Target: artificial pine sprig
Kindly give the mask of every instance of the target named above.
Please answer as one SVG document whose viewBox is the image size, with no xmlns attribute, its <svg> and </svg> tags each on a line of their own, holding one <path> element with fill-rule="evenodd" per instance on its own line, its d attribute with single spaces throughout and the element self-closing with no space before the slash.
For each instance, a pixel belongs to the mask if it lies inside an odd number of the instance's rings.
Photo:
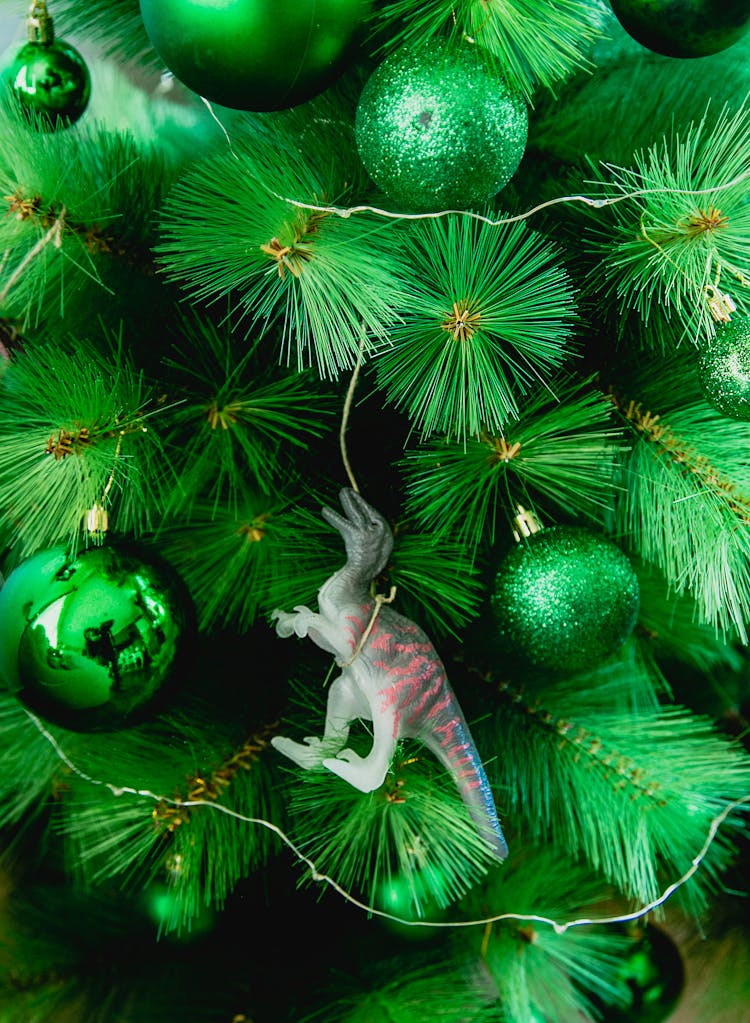
<svg viewBox="0 0 750 1023">
<path fill-rule="evenodd" d="M 156 248 L 164 274 L 184 287 L 194 299 L 213 302 L 230 296 L 243 316 L 247 334 L 262 335 L 272 323 L 280 323 L 279 360 L 299 371 L 314 366 L 321 377 L 332 378 L 355 365 L 360 354 L 387 343 L 387 330 L 397 319 L 396 309 L 402 302 L 403 262 L 394 221 L 367 215 L 344 217 L 324 211 L 328 203 L 340 201 L 347 186 L 345 164 L 331 168 L 318 150 L 330 143 L 330 131 L 311 132 L 303 151 L 294 132 L 286 128 L 284 118 L 267 122 L 265 133 L 244 134 L 233 140 L 231 152 L 223 151 L 194 165 L 171 190 L 161 217 L 161 241 Z M 349 140 L 344 126 L 339 133 Z"/>
<path fill-rule="evenodd" d="M 654 308 L 663 310 L 678 328 L 677 340 L 700 345 L 714 336 L 718 324 L 729 321 L 734 311 L 747 312 L 750 307 L 750 213 L 746 201 L 750 144 L 750 106 L 744 105 L 731 115 L 727 107 L 708 124 L 708 114 L 681 134 L 677 132 L 634 154 L 631 169 L 605 164 L 600 177 L 616 196 L 629 196 L 599 212 L 591 243 L 601 262 L 591 280 L 592 288 L 609 303 L 616 302 L 622 313 L 633 309 L 646 324 Z"/>
<path fill-rule="evenodd" d="M 234 339 L 229 327 L 218 328 L 210 321 L 184 317 L 180 330 L 182 339 L 172 356 L 164 361 L 170 384 L 183 398 L 171 417 L 171 428 L 166 440 L 172 451 L 179 478 L 171 508 L 188 519 L 195 502 L 226 502 L 234 510 L 249 484 L 268 496 L 283 465 L 325 432 L 332 410 L 330 398 L 309 374 L 284 373 L 274 367 L 272 372 L 258 365 L 257 346 L 248 346 Z"/>
<path fill-rule="evenodd" d="M 680 353 L 665 362 L 647 364 L 635 380 L 622 382 L 628 393 L 612 390 L 610 397 L 623 422 L 631 429 L 634 442 L 623 463 L 624 487 L 618 491 L 616 509 L 620 526 L 633 550 L 646 562 L 655 564 L 675 592 L 692 594 L 700 621 L 746 644 L 750 617 L 750 474 L 744 452 L 750 440 L 750 424 L 733 420 L 731 424 L 703 398 L 692 361 Z"/>
<path fill-rule="evenodd" d="M 171 892 L 171 911 L 161 924 L 165 932 L 187 930 L 205 905 L 219 910 L 238 881 L 266 862 L 277 847 L 272 829 L 236 818 L 264 819 L 274 826 L 282 819 L 279 779 L 274 772 L 275 759 L 267 754 L 274 724 L 254 726 L 242 737 L 242 721 L 222 722 L 203 705 L 192 700 L 181 713 L 168 714 L 117 735 L 72 742 L 69 734 L 57 728 L 54 733 L 80 773 L 68 777 L 66 796 L 56 806 L 55 827 L 73 853 L 80 873 L 88 884 L 100 886 L 114 879 L 142 885 L 159 879 Z M 218 804 L 233 811 L 227 815 L 214 807 Z"/>
<path fill-rule="evenodd" d="M 398 748 L 382 787 L 371 793 L 362 793 L 324 768 L 293 773 L 295 781 L 289 797 L 290 827 L 295 840 L 321 871 L 333 876 L 344 889 L 358 893 L 369 904 L 392 913 L 384 893 L 393 882 L 404 892 L 399 915 L 420 919 L 436 908 L 444 908 L 454 902 L 497 864 L 461 802 L 453 780 L 419 744 L 405 740 Z M 372 739 L 362 730 L 350 736 L 350 744 L 364 753 Z"/>
<path fill-rule="evenodd" d="M 549 842 L 575 859 L 585 857 L 592 869 L 606 877 L 624 897 L 646 904 L 659 897 L 661 887 L 682 877 L 704 846 L 712 821 L 736 799 L 745 798 L 750 780 L 750 761 L 741 745 L 725 740 L 711 721 L 679 707 L 604 712 L 597 704 L 601 695 L 594 692 L 591 712 L 583 689 L 574 696 L 561 689 L 561 699 L 554 688 L 536 689 L 527 695 L 504 680 L 498 684 L 498 710 L 492 723 L 481 722 L 477 729 L 484 749 L 491 749 L 493 740 L 499 753 L 507 819 L 523 819 L 522 832 L 533 842 Z M 741 826 L 739 813 L 728 820 L 707 851 L 701 870 L 680 891 L 682 903 L 697 916 L 704 910 L 716 875 L 727 868 L 735 852 L 729 828 Z"/>
<path fill-rule="evenodd" d="M 523 1023 L 540 1015 L 557 1023 L 599 1020 L 601 1003 L 613 1008 L 626 1006 L 631 995 L 621 976 L 622 958 L 633 942 L 621 931 L 611 927 L 573 928 L 558 934 L 547 924 L 512 920 L 499 922 L 483 931 L 457 933 L 452 936 L 452 961 L 472 950 L 482 960 L 507 1023 Z M 493 872 L 481 892 L 470 892 L 461 902 L 461 911 L 471 919 L 506 912 L 543 916 L 561 923 L 592 912 L 592 905 L 604 903 L 610 893 L 605 882 L 583 864 L 564 859 L 557 848 L 541 845 L 524 848 L 523 854 L 511 859 L 504 870 Z"/>
<path fill-rule="evenodd" d="M 0 511 L 17 555 L 26 556 L 55 543 L 75 543 L 86 526 L 86 515 L 97 504 L 107 509 L 118 532 L 138 534 L 151 527 L 168 488 L 173 485 L 155 421 L 160 410 L 155 389 L 132 364 L 120 338 L 103 337 L 100 348 L 88 341 L 70 339 L 68 350 L 57 344 L 26 342 L 24 351 L 15 353 L 0 382 Z"/>
<path fill-rule="evenodd" d="M 575 291 L 556 246 L 522 222 L 497 226 L 472 217 L 451 215 L 413 223 L 405 233 L 410 259 L 400 320 L 391 330 L 392 344 L 376 355 L 377 382 L 389 401 L 405 411 L 415 428 L 424 435 L 439 433 L 462 440 L 484 431 L 499 432 L 518 417 L 523 395 L 539 380 L 548 380 L 567 356 L 575 318 Z"/>
<path fill-rule="evenodd" d="M 403 463 L 409 512 L 422 528 L 439 536 L 455 536 L 475 552 L 483 541 L 494 542 L 497 527 L 512 521 L 519 505 L 535 508 L 553 518 L 556 513 L 582 514 L 601 520 L 605 509 L 612 506 L 615 460 L 624 433 L 614 423 L 606 402 L 589 381 L 562 375 L 546 386 L 539 386 L 530 394 L 518 419 L 503 436 L 486 433 L 463 444 L 434 442 L 406 452 Z"/>
<path fill-rule="evenodd" d="M 509 82 L 529 99 L 538 85 L 549 87 L 575 69 L 588 66 L 587 51 L 593 39 L 600 34 L 601 16 L 594 5 L 577 0 L 557 2 L 528 0 L 428 0 L 417 5 L 407 0 L 386 0 L 375 8 L 372 18 L 375 30 L 384 38 L 387 49 L 403 45 L 414 46 L 434 37 L 452 32 L 480 46 L 495 58 Z"/>
<path fill-rule="evenodd" d="M 321 1007 L 301 1018 L 296 1014 L 288 1023 L 401 1023 L 424 1023 L 425 1019 L 440 1023 L 496 1023 L 499 1018 L 494 1007 L 487 1006 L 483 993 L 477 991 L 476 977 L 461 964 L 457 966 L 445 962 L 442 955 L 431 963 L 412 948 L 407 958 L 402 954 L 366 964 L 357 975 L 343 974 L 341 970 L 330 971 L 322 985 L 320 993 Z"/>
<path fill-rule="evenodd" d="M 153 229 L 152 218 L 169 176 L 167 165 L 153 151 L 139 146 L 129 134 L 102 130 L 97 126 L 76 126 L 76 133 L 31 131 L 28 122 L 5 97 L 0 104 L 0 195 L 7 215 L 0 217 L 0 251 L 4 252 L 0 302 L 0 310 L 20 320 L 23 328 L 36 324 L 45 313 L 64 314 L 67 293 L 87 285 L 99 286 L 104 296 L 117 284 L 116 268 L 120 265 L 125 273 L 152 273 L 153 263 L 149 247 Z"/>
<path fill-rule="evenodd" d="M 194 502 L 189 520 L 180 517 L 167 519 L 153 539 L 155 546 L 177 570 L 191 593 L 201 631 L 230 627 L 241 633 L 247 631 L 254 623 L 259 614 L 269 614 L 276 605 L 279 580 L 293 586 L 282 566 L 286 555 L 288 537 L 297 533 L 298 521 L 286 498 L 245 489 L 234 495 L 232 502 Z"/>
</svg>

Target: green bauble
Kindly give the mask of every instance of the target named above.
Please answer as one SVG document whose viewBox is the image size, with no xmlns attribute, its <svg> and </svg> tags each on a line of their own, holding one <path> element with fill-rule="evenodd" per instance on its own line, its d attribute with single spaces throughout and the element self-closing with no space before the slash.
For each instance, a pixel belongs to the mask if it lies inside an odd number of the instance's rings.
<svg viewBox="0 0 750 1023">
<path fill-rule="evenodd" d="M 702 390 L 708 402 L 723 415 L 733 419 L 750 421 L 750 319 L 738 316 L 720 327 L 714 338 L 701 349 L 698 359 L 698 379 Z"/>
<path fill-rule="evenodd" d="M 623 956 L 619 972 L 621 980 L 626 986 L 630 996 L 627 1004 L 605 1005 L 602 1017 L 610 1023 L 665 1023 L 671 1016 L 685 986 L 685 970 L 681 955 L 676 945 L 667 933 L 649 924 L 636 935 L 630 953 Z"/>
<path fill-rule="evenodd" d="M 464 45 L 459 47 L 433 43 L 415 49 L 404 48 L 385 60 L 368 79 L 362 91 L 356 113 L 356 138 L 361 160 L 373 180 L 389 199 L 406 212 L 434 212 L 442 209 L 479 207 L 496 195 L 515 173 L 525 150 L 528 128 L 528 113 L 524 98 L 512 92 L 479 47 Z"/>
<path fill-rule="evenodd" d="M 492 618 L 504 655 L 511 655 L 524 666 L 566 674 L 589 670 L 616 652 L 630 636 L 636 623 L 640 602 L 639 582 L 628 557 L 608 538 L 582 527 L 558 526 L 541 530 L 522 541 L 505 556 L 496 573 L 490 597 Z"/>
<path fill-rule="evenodd" d="M 743 36 L 750 22 L 750 6 L 746 0 L 611 0 L 611 6 L 618 20 L 631 37 L 645 47 L 662 55 L 679 58 L 691 58 L 707 56 L 727 49 Z"/>
<path fill-rule="evenodd" d="M 88 105 L 90 93 L 90 75 L 84 60 L 75 48 L 62 41 L 47 42 L 30 41 L 23 45 L 3 72 L 3 78 L 25 111 L 41 115 L 39 125 L 42 129 L 53 130 L 67 127 L 79 119 Z"/>
<path fill-rule="evenodd" d="M 171 679 L 192 627 L 192 604 L 178 576 L 162 560 L 125 545 L 106 544 L 69 557 L 64 546 L 52 547 L 25 560 L 11 573 L 0 592 L 0 680 L 24 705 L 50 722 L 78 731 L 112 730 L 137 722 Z"/>
<path fill-rule="evenodd" d="M 148 36 L 164 63 L 182 83 L 203 97 L 230 108 L 257 111 L 278 110 L 298 105 L 324 90 L 342 72 L 370 9 L 371 0 L 140 0 L 140 10 Z"/>
</svg>

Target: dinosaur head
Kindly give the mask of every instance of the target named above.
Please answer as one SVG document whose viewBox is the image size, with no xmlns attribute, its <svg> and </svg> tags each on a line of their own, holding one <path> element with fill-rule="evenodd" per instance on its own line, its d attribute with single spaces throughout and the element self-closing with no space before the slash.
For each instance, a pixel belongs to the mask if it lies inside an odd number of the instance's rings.
<svg viewBox="0 0 750 1023">
<path fill-rule="evenodd" d="M 393 535 L 385 518 L 373 508 L 353 489 L 345 488 L 340 491 L 339 497 L 346 516 L 326 507 L 321 510 L 325 520 L 340 532 L 344 541 L 347 554 L 347 567 L 355 570 L 367 582 L 379 575 L 385 567 L 393 547 Z"/>
</svg>

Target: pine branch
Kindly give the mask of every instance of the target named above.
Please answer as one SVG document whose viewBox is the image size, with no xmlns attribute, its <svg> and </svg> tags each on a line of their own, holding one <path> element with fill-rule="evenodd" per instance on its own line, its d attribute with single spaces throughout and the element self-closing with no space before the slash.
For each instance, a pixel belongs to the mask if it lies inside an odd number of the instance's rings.
<svg viewBox="0 0 750 1023">
<path fill-rule="evenodd" d="M 431 443 L 406 453 L 403 463 L 409 512 L 424 529 L 440 537 L 453 536 L 465 543 L 474 554 L 484 540 L 494 544 L 497 527 L 510 522 L 519 505 L 535 509 L 543 517 L 561 513 L 601 518 L 613 497 L 615 456 L 621 443 L 622 432 L 614 426 L 602 398 L 591 389 L 591 381 L 561 376 L 548 387 L 538 387 L 528 400 L 519 419 L 504 436 L 485 435 L 464 445 Z"/>
<path fill-rule="evenodd" d="M 221 909 L 238 881 L 265 864 L 276 848 L 271 831 L 263 826 L 239 823 L 234 816 L 212 810 L 210 806 L 181 806 L 193 800 L 219 804 L 242 816 L 274 821 L 282 817 L 277 777 L 266 753 L 275 725 L 263 725 L 243 740 L 237 740 L 238 725 L 224 725 L 202 708 L 193 706 L 191 715 L 166 715 L 146 726 L 120 734 L 117 743 L 91 740 L 77 751 L 77 766 L 92 778 L 110 783 L 97 785 L 77 776 L 70 778 L 70 793 L 59 805 L 57 831 L 64 836 L 86 882 L 98 886 L 113 879 L 143 885 L 161 879 L 170 893 L 170 907 L 160 924 L 165 933 L 188 931 L 205 906 Z M 161 802 L 135 793 L 137 788 L 165 797 Z M 126 785 L 129 778 L 138 783 L 118 796 L 111 790 Z"/>
<path fill-rule="evenodd" d="M 382 787 L 373 793 L 364 794 L 325 769 L 292 772 L 296 784 L 290 788 L 289 812 L 293 837 L 321 872 L 331 875 L 345 890 L 357 892 L 368 903 L 389 911 L 385 895 L 395 882 L 408 893 L 400 900 L 401 914 L 418 918 L 447 906 L 476 884 L 497 864 L 461 802 L 452 779 L 416 742 L 401 743 Z M 371 738 L 362 733 L 350 736 L 350 745 L 364 753 Z"/>
<path fill-rule="evenodd" d="M 518 417 L 523 395 L 540 381 L 547 381 L 567 357 L 575 319 L 573 286 L 562 264 L 559 248 L 521 223 L 495 227 L 474 218 L 455 216 L 416 222 L 405 232 L 411 266 L 401 320 L 391 331 L 392 344 L 374 357 L 378 383 L 391 403 L 406 412 L 416 429 L 427 435 L 438 432 L 462 441 L 483 431 L 499 432 Z"/>
<path fill-rule="evenodd" d="M 679 707 L 620 713 L 587 710 L 585 693 L 559 700 L 554 688 L 528 695 L 501 681 L 497 687 L 501 703 L 492 725 L 506 791 L 504 810 L 509 820 L 517 819 L 528 842 L 549 842 L 575 859 L 582 856 L 626 897 L 644 904 L 658 897 L 662 877 L 673 881 L 685 872 L 704 843 L 712 819 L 734 799 L 746 795 L 750 778 L 750 762 L 743 748 L 721 737 L 711 722 Z M 716 878 L 727 867 L 735 852 L 732 840 L 726 832 L 715 839 L 698 874 L 679 893 L 686 906 L 696 915 L 703 913 Z"/>
<path fill-rule="evenodd" d="M 673 591 L 693 595 L 701 621 L 747 643 L 747 623 L 750 612 L 750 535 L 746 527 L 750 510 L 750 477 L 742 450 L 750 438 L 748 424 L 734 422 L 727 432 L 727 421 L 701 397 L 693 369 L 682 359 L 674 359 L 652 371 L 638 398 L 626 398 L 613 392 L 610 400 L 638 439 L 623 465 L 627 484 L 618 497 L 618 518 L 632 548 L 647 562 L 652 562 L 662 571 Z"/>
<path fill-rule="evenodd" d="M 280 119 L 266 122 L 266 130 L 249 140 L 242 136 L 233 141 L 233 149 L 197 163 L 173 186 L 161 216 L 161 240 L 156 249 L 165 275 L 185 288 L 194 300 L 213 302 L 232 295 L 243 317 L 248 334 L 262 335 L 272 323 L 281 323 L 280 360 L 300 371 L 314 365 L 321 377 L 333 378 L 356 364 L 361 341 L 366 353 L 387 342 L 387 329 L 394 323 L 401 298 L 402 261 L 397 230 L 392 221 L 365 215 L 347 219 L 313 209 L 339 199 L 347 188 L 347 160 L 334 168 L 326 164 L 331 128 L 323 126 L 317 134 L 312 120 L 304 153 L 294 132 Z M 346 150 L 351 127 L 338 118 L 338 148 Z"/>
<path fill-rule="evenodd" d="M 79 0 L 56 0 L 55 11 L 56 20 L 68 35 L 77 34 L 93 43 L 98 43 L 103 53 L 109 57 L 139 63 L 159 71 L 162 67 L 161 58 L 157 55 L 146 33 L 139 9 L 138 0 L 94 0 L 84 3 Z"/>
<path fill-rule="evenodd" d="M 726 106 L 709 130 L 706 114 L 682 135 L 676 132 L 633 156 L 633 169 L 606 165 L 600 178 L 618 195 L 646 192 L 610 206 L 591 239 L 602 261 L 590 284 L 610 303 L 618 303 L 621 312 L 634 309 L 646 324 L 654 307 L 661 307 L 679 327 L 679 338 L 698 346 L 715 335 L 717 324 L 728 321 L 735 306 L 742 314 L 750 310 L 750 214 L 745 201 L 748 175 L 747 156 L 750 146 L 750 107 L 743 105 L 732 116 Z"/>
<path fill-rule="evenodd" d="M 81 125 L 73 133 L 30 131 L 28 122 L 5 99 L 0 107 L 0 189 L 9 215 L 0 218 L 0 250 L 5 268 L 2 306 L 27 327 L 52 309 L 60 316 L 67 293 L 87 285 L 111 291 L 111 267 L 121 265 L 126 274 L 134 269 L 146 277 L 153 271 L 149 246 L 152 236 L 152 217 L 169 175 L 166 165 L 154 153 L 141 150 L 129 135 Z"/>
<path fill-rule="evenodd" d="M 164 364 L 171 392 L 185 396 L 172 416 L 172 427 L 165 441 L 171 448 L 179 480 L 172 503 L 173 512 L 190 518 L 192 509 L 199 500 L 217 509 L 220 501 L 226 502 L 227 509 L 236 513 L 248 486 L 255 486 L 268 497 L 295 456 L 325 433 L 332 413 L 331 396 L 321 391 L 309 374 L 292 374 L 264 369 L 258 357 L 258 346 L 241 349 L 228 328 L 218 329 L 210 321 L 184 318 L 181 323 L 179 348 Z"/>
<path fill-rule="evenodd" d="M 120 338 L 104 337 L 101 351 L 92 342 L 77 340 L 67 352 L 57 345 L 28 343 L 6 368 L 0 383 L 0 505 L 12 542 L 19 544 L 17 554 L 25 556 L 50 545 L 78 541 L 88 511 L 99 503 L 116 513 L 118 531 L 138 534 L 150 526 L 153 510 L 163 503 L 161 487 L 167 485 L 158 431 L 150 427 L 158 408 L 153 389 L 134 368 Z"/>
<path fill-rule="evenodd" d="M 530 115 L 527 153 L 583 170 L 585 163 L 630 166 L 634 151 L 646 149 L 656 141 L 656 133 L 665 122 L 665 111 L 669 112 L 669 123 L 682 133 L 693 122 L 706 118 L 706 130 L 712 132 L 722 111 L 714 105 L 716 97 L 721 95 L 736 109 L 750 90 L 750 38 L 746 37 L 720 53 L 712 54 L 709 73 L 696 75 L 692 62 L 658 55 L 635 43 L 620 25 L 613 13 L 604 10 L 604 37 L 595 43 L 588 56 L 595 69 L 578 72 L 553 92 L 537 92 Z"/>
<path fill-rule="evenodd" d="M 608 1008 L 623 1007 L 629 1002 L 629 992 L 620 975 L 622 959 L 633 943 L 623 932 L 611 928 L 570 929 L 562 934 L 526 921 L 504 921 L 486 928 L 480 942 L 479 935 L 457 935 L 453 940 L 456 954 L 471 947 L 476 955 L 481 950 L 482 960 L 497 994 L 498 1004 L 509 1023 L 522 1023 L 541 1014 L 560 1023 L 598 1020 L 603 1002 Z M 472 918 L 510 911 L 525 914 L 539 914 L 552 919 L 570 920 L 581 914 L 582 907 L 604 901 L 608 893 L 603 883 L 584 866 L 561 858 L 559 850 L 544 846 L 524 849 L 524 854 L 508 863 L 508 869 L 493 874 L 480 900 L 474 893 L 462 901 L 462 911 Z"/>
<path fill-rule="evenodd" d="M 496 59 L 501 70 L 511 83 L 530 100 L 537 84 L 548 88 L 577 68 L 588 67 L 587 50 L 592 40 L 599 34 L 601 17 L 595 5 L 572 0 L 555 3 L 530 0 L 459 0 L 455 3 L 444 0 L 428 0 L 416 6 L 408 0 L 387 0 L 376 7 L 372 20 L 376 40 L 381 33 L 385 41 L 381 45 L 388 51 L 397 46 L 414 46 L 448 33 L 474 41 Z"/>
</svg>

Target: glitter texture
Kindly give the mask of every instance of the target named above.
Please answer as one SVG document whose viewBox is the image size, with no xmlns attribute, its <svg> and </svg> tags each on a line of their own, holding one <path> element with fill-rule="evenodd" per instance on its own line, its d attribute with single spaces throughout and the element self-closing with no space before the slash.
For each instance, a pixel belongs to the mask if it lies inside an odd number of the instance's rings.
<svg viewBox="0 0 750 1023">
<path fill-rule="evenodd" d="M 750 318 L 738 317 L 720 328 L 714 338 L 700 352 L 698 362 L 698 377 L 701 388 L 708 402 L 718 411 L 729 418 L 750 421 Z"/>
<path fill-rule="evenodd" d="M 494 621 L 502 650 L 526 665 L 559 673 L 572 673 L 593 668 L 618 650 L 631 634 L 636 622 L 640 603 L 638 579 L 628 558 L 611 540 L 582 527 L 560 526 L 545 529 L 523 541 L 505 557 L 496 575 L 490 601 Z"/>
<path fill-rule="evenodd" d="M 388 198 L 406 212 L 431 212 L 451 208 L 464 209 L 486 203 L 512 178 L 523 156 L 528 133 L 528 113 L 524 99 L 511 91 L 478 47 L 465 44 L 460 47 L 432 44 L 394 54 L 376 69 L 363 88 L 356 114 L 356 138 L 361 159 L 370 176 Z"/>
</svg>

